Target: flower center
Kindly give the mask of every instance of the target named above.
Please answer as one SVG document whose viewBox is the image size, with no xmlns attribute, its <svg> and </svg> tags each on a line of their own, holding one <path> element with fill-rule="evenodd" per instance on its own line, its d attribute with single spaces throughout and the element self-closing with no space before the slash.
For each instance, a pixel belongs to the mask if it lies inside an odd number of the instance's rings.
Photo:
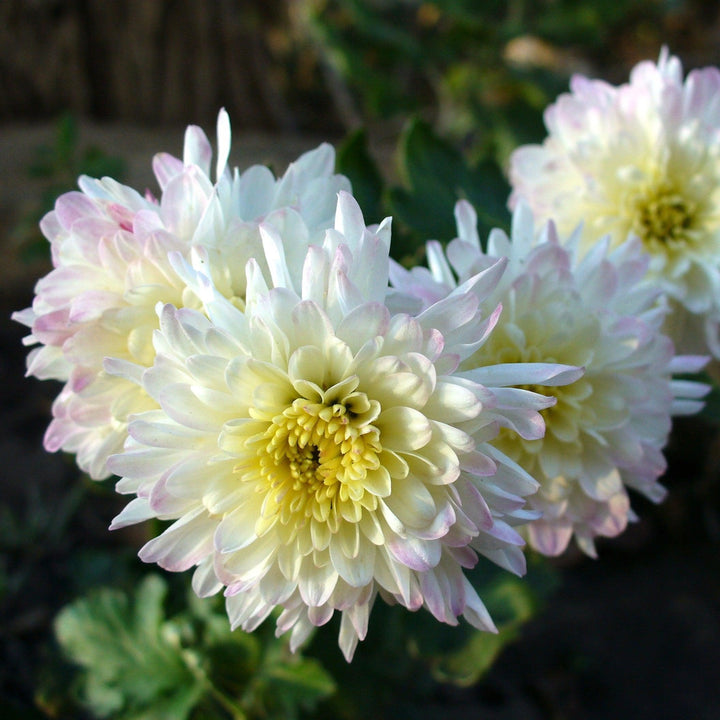
<svg viewBox="0 0 720 720">
<path fill-rule="evenodd" d="M 656 249 L 660 246 L 671 248 L 686 244 L 691 238 L 691 231 L 695 214 L 695 209 L 687 199 L 670 188 L 664 187 L 659 187 L 637 197 L 634 201 L 634 221 L 632 229 L 641 238 L 648 249 Z"/>
<path fill-rule="evenodd" d="M 283 524 L 293 523 L 300 528 L 310 519 L 329 524 L 332 532 L 336 531 L 341 517 L 359 521 L 362 507 L 373 510 L 377 507 L 377 498 L 365 488 L 368 475 L 380 467 L 379 455 L 382 450 L 379 431 L 371 422 L 379 413 L 379 403 L 369 400 L 364 393 L 352 393 L 341 401 L 327 403 L 298 398 L 269 424 L 258 450 L 260 468 L 264 481 L 258 489 L 267 493 L 263 508 L 264 519 L 278 518 Z"/>
<path fill-rule="evenodd" d="M 477 366 L 484 364 L 526 362 L 566 363 L 570 365 L 587 366 L 591 361 L 599 330 L 598 320 L 586 315 L 571 317 L 562 314 L 565 308 L 576 306 L 580 302 L 575 294 L 567 292 L 546 297 L 544 302 L 538 302 L 543 312 L 555 312 L 555 318 L 563 318 L 561 328 L 553 317 L 545 317 L 533 307 L 532 311 L 523 312 L 524 302 L 516 309 L 521 319 L 517 324 L 512 316 L 496 327 L 488 341 L 470 360 Z M 554 448 L 567 455 L 576 454 L 581 450 L 581 433 L 585 427 L 592 427 L 593 405 L 589 400 L 594 391 L 592 383 L 585 376 L 567 385 L 553 386 L 530 384 L 513 386 L 520 389 L 555 398 L 555 404 L 540 411 L 546 426 L 545 437 L 535 440 L 526 440 L 509 428 L 502 428 L 493 443 L 532 474 L 537 472 L 536 466 L 542 455 L 546 455 Z M 507 303 L 512 313 L 512 304 Z"/>
<path fill-rule="evenodd" d="M 548 444 L 561 448 L 561 452 L 567 459 L 581 450 L 580 434 L 593 414 L 586 401 L 593 391 L 591 384 L 582 378 L 567 386 L 557 387 L 530 385 L 517 387 L 556 399 L 556 404 L 540 411 L 546 426 L 545 436 L 537 440 L 525 440 L 509 429 L 502 428 L 495 442 L 499 448 L 531 473 L 536 472 L 535 465 L 543 452 L 550 452 Z"/>
</svg>

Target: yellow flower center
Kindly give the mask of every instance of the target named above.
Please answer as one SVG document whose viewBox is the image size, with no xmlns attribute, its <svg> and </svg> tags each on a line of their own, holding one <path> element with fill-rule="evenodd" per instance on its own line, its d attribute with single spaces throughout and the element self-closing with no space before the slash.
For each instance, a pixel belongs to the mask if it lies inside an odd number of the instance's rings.
<svg viewBox="0 0 720 720">
<path fill-rule="evenodd" d="M 284 524 L 294 523 L 299 529 L 310 519 L 328 524 L 331 532 L 336 532 L 341 518 L 359 521 L 364 507 L 369 510 L 376 510 L 378 498 L 366 488 L 367 475 L 380 468 L 379 454 L 382 450 L 379 430 L 368 421 L 379 415 L 379 403 L 369 400 L 364 393 L 352 393 L 341 401 L 329 403 L 311 401 L 305 398 L 298 398 L 269 424 L 257 448 L 260 471 L 264 481 L 257 489 L 266 493 L 262 514 L 265 520 L 279 520 Z"/>
<path fill-rule="evenodd" d="M 553 311 L 553 304 L 549 303 L 542 306 L 542 313 L 536 307 L 521 315 L 521 322 L 517 326 L 511 318 L 497 326 L 489 340 L 469 361 L 477 366 L 499 363 L 527 363 L 540 362 L 587 366 L 590 362 L 599 331 L 598 321 L 594 317 L 566 318 L 564 327 L 557 327 L 557 321 L 543 317 L 543 312 Z M 526 440 L 510 429 L 502 428 L 493 443 L 532 474 L 536 472 L 536 465 L 541 454 L 548 451 L 548 446 L 562 447 L 562 452 L 569 455 L 579 453 L 581 449 L 581 431 L 588 425 L 592 426 L 593 406 L 588 400 L 594 391 L 592 383 L 585 376 L 567 385 L 553 386 L 530 384 L 514 386 L 520 389 L 555 398 L 555 404 L 540 411 L 546 426 L 545 437 L 534 440 Z M 574 301 L 574 296 L 568 294 L 555 297 L 553 301 L 559 308 Z"/>
<path fill-rule="evenodd" d="M 648 250 L 656 250 L 662 247 L 669 249 L 686 245 L 692 238 L 692 229 L 697 211 L 687 198 L 668 187 L 662 185 L 637 196 L 634 200 L 634 221 L 631 229 L 642 239 Z"/>
</svg>

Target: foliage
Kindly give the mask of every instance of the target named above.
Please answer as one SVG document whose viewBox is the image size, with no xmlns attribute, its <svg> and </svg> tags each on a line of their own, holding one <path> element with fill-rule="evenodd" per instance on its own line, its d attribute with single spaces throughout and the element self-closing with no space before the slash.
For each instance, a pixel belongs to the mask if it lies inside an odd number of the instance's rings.
<svg viewBox="0 0 720 720">
<path fill-rule="evenodd" d="M 354 196 L 362 209 L 365 217 L 370 222 L 379 221 L 382 217 L 385 210 L 385 206 L 383 197 L 384 185 L 382 174 L 376 164 L 369 151 L 367 135 L 363 128 L 350 134 L 338 148 L 336 160 L 337 170 L 351 179 Z"/>
<path fill-rule="evenodd" d="M 456 235 L 453 209 L 458 199 L 464 198 L 473 203 L 478 213 L 478 230 L 482 241 L 493 227 L 507 228 L 510 216 L 505 205 L 509 192 L 509 186 L 497 163 L 492 159 L 472 163 L 451 143 L 438 135 L 429 124 L 416 117 L 408 121 L 398 144 L 397 159 L 403 185 L 387 187 L 369 151 L 364 131 L 353 133 L 338 150 L 338 170 L 350 178 L 354 192 L 369 222 L 379 220 L 385 215 L 393 216 L 393 242 L 391 250 L 397 261 L 412 263 L 420 260 L 426 239 L 437 239 L 447 242 Z"/>
<path fill-rule="evenodd" d="M 488 671 L 504 647 L 519 637 L 522 626 L 539 611 L 547 598 L 557 587 L 559 580 L 556 570 L 539 556 L 532 555 L 529 560 L 529 573 L 521 579 L 510 575 L 489 562 L 483 561 L 468 576 L 477 587 L 482 587 L 482 597 L 498 627 L 498 634 L 474 632 L 461 644 L 451 651 L 439 652 L 430 655 L 433 678 L 461 686 L 474 685 Z"/>
<path fill-rule="evenodd" d="M 79 485 L 62 498 L 59 503 L 52 505 L 43 501 L 39 488 L 30 484 L 26 489 L 25 507 L 21 510 L 0 503 L 0 608 L 22 604 L 25 594 L 32 591 L 33 576 L 39 566 L 48 560 L 49 556 L 67 543 L 68 524 L 74 515 L 83 493 L 83 488 Z M 12 633 L 12 627 L 6 625 L 0 633 L 0 637 Z"/>
<path fill-rule="evenodd" d="M 65 607 L 55 619 L 55 634 L 63 655 L 72 664 L 47 663 L 37 702 L 53 716 L 61 710 L 69 715 L 84 707 L 93 717 L 113 720 L 263 718 L 294 719 L 316 710 L 317 716 L 358 720 L 381 710 L 417 713 L 444 683 L 464 687 L 477 683 L 505 646 L 517 638 L 522 625 L 536 613 L 557 584 L 556 572 L 540 558 L 531 558 L 529 575 L 520 580 L 482 559 L 470 576 L 498 625 L 498 635 L 480 632 L 463 622 L 455 629 L 439 623 L 425 610 L 415 613 L 380 602 L 376 604 L 369 638 L 359 647 L 352 665 L 342 660 L 335 642 L 337 622 L 319 630 L 305 654 L 290 654 L 285 638 L 274 638 L 270 621 L 251 634 L 231 630 L 219 599 L 199 599 L 182 585 L 184 576 L 173 576 L 167 581 L 156 575 L 146 575 L 131 593 L 105 585 L 96 588 Z"/>
<path fill-rule="evenodd" d="M 492 227 L 507 226 L 505 203 L 510 190 L 498 166 L 491 159 L 479 164 L 470 165 L 452 145 L 438 137 L 426 123 L 416 120 L 410 122 L 402 136 L 399 147 L 399 161 L 406 187 L 391 189 L 389 198 L 392 214 L 409 226 L 422 238 L 452 238 L 456 232 L 453 211 L 457 199 L 466 198 L 478 208 L 480 235 L 486 235 Z"/>
<path fill-rule="evenodd" d="M 111 588 L 102 588 L 74 602 L 61 611 L 55 622 L 56 637 L 67 658 L 79 667 L 73 689 L 80 704 L 90 710 L 95 717 L 132 720 L 204 718 L 267 718 L 290 719 L 299 717 L 302 709 L 312 710 L 317 702 L 334 691 L 334 682 L 315 660 L 288 653 L 285 642 L 261 633 L 230 632 L 227 616 L 212 600 L 189 599 L 186 609 L 168 618 L 163 607 L 168 585 L 159 576 L 149 575 L 139 585 L 133 596 Z"/>
<path fill-rule="evenodd" d="M 649 26 L 662 14 L 661 4 L 652 0 L 625 0 L 609 4 L 596 0 L 556 0 L 501 2 L 474 2 L 470 0 L 407 0 L 400 2 L 349 0 L 302 0 L 302 10 L 311 33 L 326 61 L 357 97 L 363 118 L 386 118 L 421 111 L 434 115 L 441 131 L 463 141 L 475 158 L 492 153 L 501 163 L 516 144 L 539 140 L 542 132 L 541 111 L 567 84 L 569 75 L 577 61 L 574 50 L 581 45 L 584 57 L 603 54 L 620 32 L 641 22 Z"/>
<path fill-rule="evenodd" d="M 423 707 L 448 686 L 463 688 L 476 684 L 490 668 L 502 649 L 519 637 L 522 626 L 540 610 L 558 584 L 558 573 L 542 558 L 534 556 L 529 559 L 529 573 L 520 580 L 482 558 L 468 576 L 484 601 L 498 628 L 497 634 L 478 631 L 462 620 L 455 628 L 437 622 L 426 609 L 410 614 L 406 609 L 379 602 L 374 605 L 368 636 L 360 645 L 351 664 L 334 665 L 333 672 L 342 691 L 331 698 L 328 717 L 337 720 L 359 720 L 379 714 L 385 717 L 423 717 Z M 330 666 L 337 652 L 329 643 L 324 643 L 322 630 L 317 633 L 308 652 L 320 658 L 326 666 Z"/>
</svg>

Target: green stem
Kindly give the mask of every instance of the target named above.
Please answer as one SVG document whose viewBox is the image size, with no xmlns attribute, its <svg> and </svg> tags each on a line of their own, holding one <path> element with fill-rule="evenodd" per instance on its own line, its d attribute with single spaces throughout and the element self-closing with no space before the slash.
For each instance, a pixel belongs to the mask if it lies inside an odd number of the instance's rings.
<svg viewBox="0 0 720 720">
<path fill-rule="evenodd" d="M 186 657 L 186 665 L 195 677 L 199 680 L 210 695 L 217 703 L 231 714 L 232 720 L 248 720 L 248 716 L 239 704 L 229 696 L 218 689 L 200 666 L 193 662 L 189 662 Z"/>
<path fill-rule="evenodd" d="M 231 713 L 233 720 L 248 720 L 248 717 L 241 707 L 232 699 L 224 693 L 220 691 L 208 680 L 207 685 L 208 690 L 213 698 L 226 710 Z"/>
</svg>

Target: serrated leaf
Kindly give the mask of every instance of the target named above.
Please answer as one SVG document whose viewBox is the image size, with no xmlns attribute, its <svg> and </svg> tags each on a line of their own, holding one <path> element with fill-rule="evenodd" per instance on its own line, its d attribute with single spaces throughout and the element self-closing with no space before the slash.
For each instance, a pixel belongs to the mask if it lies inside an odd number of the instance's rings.
<svg viewBox="0 0 720 720">
<path fill-rule="evenodd" d="M 463 188 L 467 194 L 468 201 L 472 203 L 478 215 L 478 230 L 483 244 L 490 230 L 497 227 L 507 229 L 510 223 L 510 214 L 507 208 L 507 202 L 510 192 L 510 186 L 503 172 L 494 160 L 487 159 L 472 168 L 467 183 Z"/>
<path fill-rule="evenodd" d="M 164 618 L 163 602 L 167 591 L 166 585 L 159 577 L 151 575 L 144 579 L 137 590 L 134 606 L 134 625 L 137 632 L 145 637 L 159 637 L 160 628 Z"/>
<path fill-rule="evenodd" d="M 392 188 L 389 196 L 393 214 L 426 239 L 432 238 L 451 239 L 455 233 L 453 214 L 454 203 L 462 196 L 462 186 L 465 169 L 462 159 L 451 146 L 438 138 L 426 123 L 415 119 L 407 126 L 400 140 L 398 161 L 400 172 L 406 188 Z"/>
<path fill-rule="evenodd" d="M 124 716 L 129 720 L 173 720 L 187 718 L 204 693 L 204 689 L 195 683 L 175 687 L 171 694 L 154 698 L 153 703 L 140 710 L 134 710 L 129 714 Z"/>
<path fill-rule="evenodd" d="M 433 674 L 440 682 L 451 682 L 459 686 L 468 686 L 474 684 L 492 665 L 504 647 L 518 637 L 521 625 L 531 618 L 537 606 L 535 599 L 529 586 L 520 579 L 510 576 L 488 588 L 481 589 L 481 593 L 498 627 L 498 634 L 474 631 L 466 644 L 458 650 L 438 657 L 433 665 Z"/>
<path fill-rule="evenodd" d="M 166 584 L 158 576 L 149 576 L 140 584 L 132 605 L 126 594 L 116 590 L 104 588 L 67 606 L 55 620 L 55 633 L 67 658 L 81 667 L 79 692 L 81 700 L 98 716 L 143 717 L 184 719 L 205 690 L 202 683 L 191 671 L 183 659 L 172 623 L 164 621 L 163 604 L 166 592 Z"/>
</svg>

